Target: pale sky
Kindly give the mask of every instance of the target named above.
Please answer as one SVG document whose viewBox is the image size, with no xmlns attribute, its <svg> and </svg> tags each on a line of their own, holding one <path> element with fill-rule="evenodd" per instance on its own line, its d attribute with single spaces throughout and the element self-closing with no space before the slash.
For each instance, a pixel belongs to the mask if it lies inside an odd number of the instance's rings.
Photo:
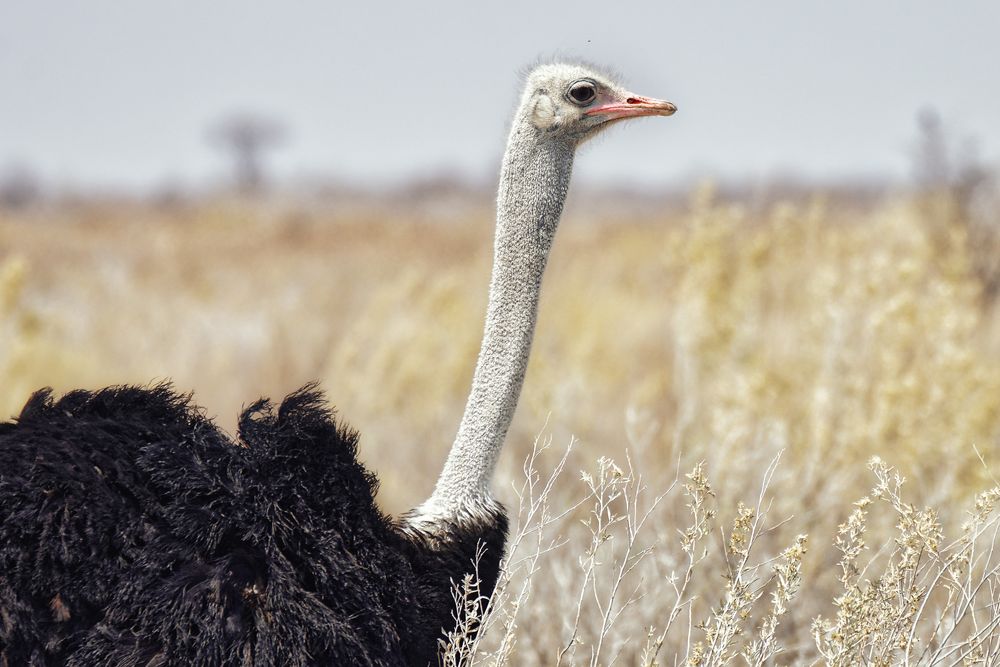
<svg viewBox="0 0 1000 667">
<path fill-rule="evenodd" d="M 293 136 L 271 161 L 278 178 L 323 173 L 364 183 L 400 180 L 445 170 L 491 179 L 502 151 L 506 124 L 518 92 L 518 71 L 538 59 L 563 54 L 616 68 L 632 91 L 676 102 L 677 116 L 637 121 L 588 147 L 576 165 L 583 180 L 646 184 L 675 183 L 698 174 L 761 177 L 780 172 L 822 178 L 871 174 L 905 178 L 917 110 L 932 105 L 959 133 L 978 136 L 986 159 L 1000 161 L 1000 3 L 987 0 L 949 3 L 923 0 L 703 2 L 576 0 L 569 2 L 346 2 L 342 0 L 0 0 L 0 167 L 25 163 L 50 183 L 84 186 L 154 188 L 168 180 L 197 184 L 226 175 L 226 164 L 205 140 L 206 127 L 229 111 L 249 110 L 281 118 Z"/>
</svg>

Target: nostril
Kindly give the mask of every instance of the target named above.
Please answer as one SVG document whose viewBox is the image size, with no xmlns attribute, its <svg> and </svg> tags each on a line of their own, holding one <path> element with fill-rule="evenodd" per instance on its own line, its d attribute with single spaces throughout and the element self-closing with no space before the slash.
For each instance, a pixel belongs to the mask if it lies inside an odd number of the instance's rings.
<svg viewBox="0 0 1000 667">
<path fill-rule="evenodd" d="M 637 104 L 642 103 L 640 102 L 642 101 L 637 98 L 633 97 L 629 97 L 626 101 L 627 104 Z"/>
</svg>

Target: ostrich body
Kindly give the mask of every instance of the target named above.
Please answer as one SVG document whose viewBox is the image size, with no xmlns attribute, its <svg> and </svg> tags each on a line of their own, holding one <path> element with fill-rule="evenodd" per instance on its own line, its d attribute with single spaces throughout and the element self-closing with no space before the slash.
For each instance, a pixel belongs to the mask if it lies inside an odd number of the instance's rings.
<svg viewBox="0 0 1000 667">
<path fill-rule="evenodd" d="M 633 95 L 587 67 L 557 64 L 538 67 L 530 74 L 510 132 L 500 178 L 494 263 L 484 336 L 465 413 L 435 490 L 425 503 L 397 521 L 384 514 L 374 502 L 377 479 L 357 461 L 357 434 L 339 423 L 311 384 L 276 406 L 262 399 L 241 414 L 237 443 L 168 386 L 74 391 L 57 400 L 45 389 L 31 397 L 16 420 L 0 426 L 0 665 L 425 665 L 435 663 L 438 641 L 454 624 L 451 586 L 472 570 L 478 549 L 481 590 L 489 596 L 497 580 L 506 534 L 506 515 L 490 493 L 490 480 L 520 394 L 533 335 L 542 276 L 567 192 L 575 147 L 622 117 L 673 114 L 672 104 Z"/>
</svg>

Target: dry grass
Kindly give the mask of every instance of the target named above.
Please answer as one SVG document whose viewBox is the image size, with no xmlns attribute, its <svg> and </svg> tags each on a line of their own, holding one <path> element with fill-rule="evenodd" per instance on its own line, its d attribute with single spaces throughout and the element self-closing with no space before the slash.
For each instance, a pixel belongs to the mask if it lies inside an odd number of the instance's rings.
<svg viewBox="0 0 1000 667">
<path fill-rule="evenodd" d="M 1000 466 L 1000 311 L 982 296 L 980 243 L 969 244 L 965 227 L 903 199 L 866 214 L 833 212 L 820 204 L 751 215 L 737 207 L 716 205 L 706 191 L 694 196 L 690 212 L 677 218 L 582 220 L 584 211 L 569 209 L 549 268 L 534 356 L 497 485 L 499 497 L 518 513 L 507 572 L 475 643 L 453 636 L 447 659 L 453 664 L 764 664 L 819 661 L 834 664 L 1000 664 L 995 504 Z M 318 378 L 344 416 L 363 433 L 362 455 L 382 479 L 381 503 L 394 512 L 416 504 L 429 492 L 462 410 L 483 321 L 492 221 L 486 207 L 457 222 L 418 213 L 295 213 L 221 203 L 169 213 L 122 205 L 0 217 L 0 378 L 0 410 L 11 415 L 36 386 L 67 388 L 170 377 L 230 427 L 240 406 L 262 394 L 278 395 Z"/>
</svg>

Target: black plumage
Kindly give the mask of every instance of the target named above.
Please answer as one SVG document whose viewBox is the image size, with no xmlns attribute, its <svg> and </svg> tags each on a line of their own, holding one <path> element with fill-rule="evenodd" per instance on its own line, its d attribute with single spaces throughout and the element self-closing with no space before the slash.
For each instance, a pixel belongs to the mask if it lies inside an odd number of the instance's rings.
<svg viewBox="0 0 1000 667">
<path fill-rule="evenodd" d="M 486 595 L 494 588 L 506 532 L 506 519 L 499 505 L 488 510 L 483 521 L 428 536 L 402 530 L 374 504 L 377 479 L 357 461 L 357 433 L 339 424 L 312 385 L 287 397 L 276 409 L 269 401 L 258 401 L 242 414 L 235 442 L 188 400 L 165 385 L 150 388 L 114 387 L 94 392 L 74 391 L 55 401 L 48 390 L 35 393 L 16 420 L 0 426 L 0 665 L 423 665 L 436 663 L 437 642 L 453 624 L 452 583 L 471 570 L 478 544 L 486 548 L 478 569 Z"/>
</svg>

